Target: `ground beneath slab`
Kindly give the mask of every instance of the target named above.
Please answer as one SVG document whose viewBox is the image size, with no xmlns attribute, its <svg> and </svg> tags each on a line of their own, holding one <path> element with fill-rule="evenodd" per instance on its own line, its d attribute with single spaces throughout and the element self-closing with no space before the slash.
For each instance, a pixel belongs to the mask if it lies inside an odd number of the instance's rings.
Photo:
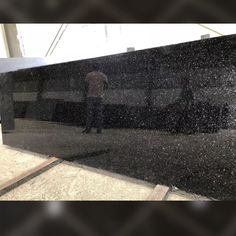
<svg viewBox="0 0 236 236">
<path fill-rule="evenodd" d="M 209 134 L 200 134 L 188 135 L 180 134 L 174 135 L 167 132 L 152 130 L 130 129 L 106 129 L 100 136 L 94 132 L 90 134 L 82 134 L 82 128 L 58 123 L 17 119 L 15 132 L 3 134 L 3 142 L 8 145 L 48 155 L 52 155 L 63 158 L 77 163 L 102 169 L 146 181 L 155 184 L 162 184 L 170 186 L 175 186 L 186 191 L 218 199 L 227 200 L 236 200 L 236 130 L 221 130 L 217 133 Z"/>
</svg>

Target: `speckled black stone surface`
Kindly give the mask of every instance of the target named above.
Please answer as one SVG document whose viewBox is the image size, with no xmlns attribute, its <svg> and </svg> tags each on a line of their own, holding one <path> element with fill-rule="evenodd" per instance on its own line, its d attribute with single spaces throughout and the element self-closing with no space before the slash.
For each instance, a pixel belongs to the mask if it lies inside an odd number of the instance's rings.
<svg viewBox="0 0 236 236">
<path fill-rule="evenodd" d="M 42 153 L 75 160 L 81 163 L 108 170 L 152 182 L 173 185 L 188 191 L 219 199 L 236 199 L 236 185 L 235 181 L 236 159 L 236 35 L 227 36 L 150 49 L 97 58 L 39 67 L 1 74 L 0 86 L 1 92 L 1 118 L 4 144 L 18 147 Z M 85 123 L 86 111 L 84 85 L 84 79 L 87 73 L 93 69 L 96 64 L 109 78 L 109 87 L 104 98 L 104 131 L 102 135 L 90 134 L 86 136 L 80 132 Z"/>
</svg>

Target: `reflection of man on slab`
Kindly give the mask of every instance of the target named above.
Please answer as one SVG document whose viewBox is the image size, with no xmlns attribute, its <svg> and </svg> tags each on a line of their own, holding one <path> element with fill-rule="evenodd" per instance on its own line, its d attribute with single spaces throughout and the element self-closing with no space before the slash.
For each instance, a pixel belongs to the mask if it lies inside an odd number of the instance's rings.
<svg viewBox="0 0 236 236">
<path fill-rule="evenodd" d="M 87 100 L 87 112 L 86 125 L 86 129 L 82 132 L 84 133 L 88 133 L 90 132 L 92 128 L 92 124 L 95 118 L 97 126 L 97 133 L 101 133 L 102 131 L 103 115 L 103 102 L 104 90 L 107 88 L 108 82 L 107 76 L 103 73 L 99 71 L 94 71 L 89 73 L 88 73 L 85 79 L 86 84 Z"/>
<path fill-rule="evenodd" d="M 180 95 L 179 104 L 180 102 L 181 108 L 181 113 L 178 119 L 177 118 L 177 123 L 175 128 L 176 132 L 182 132 L 180 131 L 184 129 L 189 133 L 193 132 L 192 128 L 192 124 L 193 120 L 191 120 L 191 107 L 193 106 L 194 102 L 194 97 L 192 89 L 188 78 L 185 78 L 182 91 Z"/>
</svg>

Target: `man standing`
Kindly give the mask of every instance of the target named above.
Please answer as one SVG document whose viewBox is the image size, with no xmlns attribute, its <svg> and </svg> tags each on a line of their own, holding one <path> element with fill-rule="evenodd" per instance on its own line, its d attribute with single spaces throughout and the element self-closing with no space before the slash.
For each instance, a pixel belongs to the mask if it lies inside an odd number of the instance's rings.
<svg viewBox="0 0 236 236">
<path fill-rule="evenodd" d="M 88 133 L 90 132 L 92 128 L 92 124 L 95 118 L 97 126 L 97 133 L 101 134 L 102 130 L 103 116 L 103 102 L 104 90 L 107 88 L 108 82 L 107 76 L 103 73 L 99 71 L 94 71 L 89 73 L 88 73 L 85 79 L 87 96 L 87 110 L 86 129 L 82 132 L 84 133 Z"/>
</svg>

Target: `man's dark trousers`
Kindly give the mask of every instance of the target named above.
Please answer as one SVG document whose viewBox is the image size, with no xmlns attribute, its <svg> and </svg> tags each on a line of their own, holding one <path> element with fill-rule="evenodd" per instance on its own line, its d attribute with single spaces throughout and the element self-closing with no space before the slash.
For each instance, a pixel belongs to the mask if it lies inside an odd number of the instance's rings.
<svg viewBox="0 0 236 236">
<path fill-rule="evenodd" d="M 87 100 L 87 112 L 86 127 L 86 131 L 90 132 L 92 127 L 93 121 L 95 121 L 98 133 L 101 133 L 102 129 L 103 119 L 103 99 L 100 97 L 88 97 Z"/>
</svg>

